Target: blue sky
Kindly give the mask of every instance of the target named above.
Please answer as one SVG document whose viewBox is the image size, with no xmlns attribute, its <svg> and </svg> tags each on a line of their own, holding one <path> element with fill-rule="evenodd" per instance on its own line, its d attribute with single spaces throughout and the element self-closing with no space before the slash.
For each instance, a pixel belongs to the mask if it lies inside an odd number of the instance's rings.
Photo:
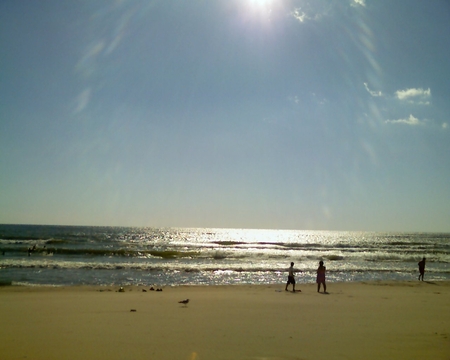
<svg viewBox="0 0 450 360">
<path fill-rule="evenodd" d="M 450 231 L 450 5 L 449 1 L 392 0 L 213 0 L 167 1 L 137 0 L 59 1 L 7 0 L 0 3 L 0 223 L 141 226 L 263 228 L 320 230 L 417 231 Z"/>
</svg>

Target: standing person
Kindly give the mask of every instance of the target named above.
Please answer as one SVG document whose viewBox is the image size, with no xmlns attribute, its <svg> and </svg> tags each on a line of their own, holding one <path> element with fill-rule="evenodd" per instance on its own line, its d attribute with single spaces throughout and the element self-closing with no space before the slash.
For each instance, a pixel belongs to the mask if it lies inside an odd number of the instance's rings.
<svg viewBox="0 0 450 360">
<path fill-rule="evenodd" d="M 326 286 L 325 279 L 326 267 L 322 264 L 324 264 L 323 261 L 319 261 L 319 266 L 317 270 L 317 279 L 316 281 L 318 285 L 317 292 L 320 292 L 321 283 L 322 285 L 323 283 L 324 293 L 326 293 Z"/>
<path fill-rule="evenodd" d="M 289 269 L 288 270 L 288 279 L 286 284 L 285 291 L 288 291 L 288 285 L 291 284 L 293 285 L 293 292 L 295 292 L 295 285 L 294 268 L 294 262 L 291 262 L 291 265 Z"/>
<path fill-rule="evenodd" d="M 418 280 L 421 280 L 422 278 L 422 282 L 424 280 L 424 276 L 425 268 L 426 259 L 424 256 L 423 259 L 418 263 L 419 269 L 419 275 Z"/>
</svg>

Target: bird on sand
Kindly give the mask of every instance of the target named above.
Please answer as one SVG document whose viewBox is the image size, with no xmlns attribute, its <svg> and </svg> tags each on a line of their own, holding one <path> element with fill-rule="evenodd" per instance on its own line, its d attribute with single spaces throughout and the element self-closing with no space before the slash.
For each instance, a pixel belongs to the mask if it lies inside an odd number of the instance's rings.
<svg viewBox="0 0 450 360">
<path fill-rule="evenodd" d="M 179 303 L 186 305 L 188 304 L 189 300 L 190 299 L 185 299 L 178 302 Z"/>
</svg>

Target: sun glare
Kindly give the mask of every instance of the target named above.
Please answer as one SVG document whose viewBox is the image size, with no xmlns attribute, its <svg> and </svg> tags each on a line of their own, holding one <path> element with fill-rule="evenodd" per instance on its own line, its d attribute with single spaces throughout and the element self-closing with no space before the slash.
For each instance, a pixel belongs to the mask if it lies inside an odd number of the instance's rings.
<svg viewBox="0 0 450 360">
<path fill-rule="evenodd" d="M 255 6 L 260 6 L 262 7 L 270 5 L 270 2 L 271 4 L 272 0 L 249 0 L 250 4 L 254 5 Z"/>
<path fill-rule="evenodd" d="M 252 13 L 258 13 L 264 17 L 264 18 L 269 19 L 269 16 L 272 10 L 273 0 L 247 0 L 246 5 Z"/>
</svg>

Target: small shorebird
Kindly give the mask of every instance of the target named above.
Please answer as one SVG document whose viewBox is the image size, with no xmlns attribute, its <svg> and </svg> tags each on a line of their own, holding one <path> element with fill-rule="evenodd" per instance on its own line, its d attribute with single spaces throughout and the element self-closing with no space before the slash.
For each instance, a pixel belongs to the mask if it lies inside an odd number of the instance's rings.
<svg viewBox="0 0 450 360">
<path fill-rule="evenodd" d="M 188 304 L 189 300 L 190 299 L 185 299 L 178 302 L 179 303 L 186 305 Z"/>
</svg>

